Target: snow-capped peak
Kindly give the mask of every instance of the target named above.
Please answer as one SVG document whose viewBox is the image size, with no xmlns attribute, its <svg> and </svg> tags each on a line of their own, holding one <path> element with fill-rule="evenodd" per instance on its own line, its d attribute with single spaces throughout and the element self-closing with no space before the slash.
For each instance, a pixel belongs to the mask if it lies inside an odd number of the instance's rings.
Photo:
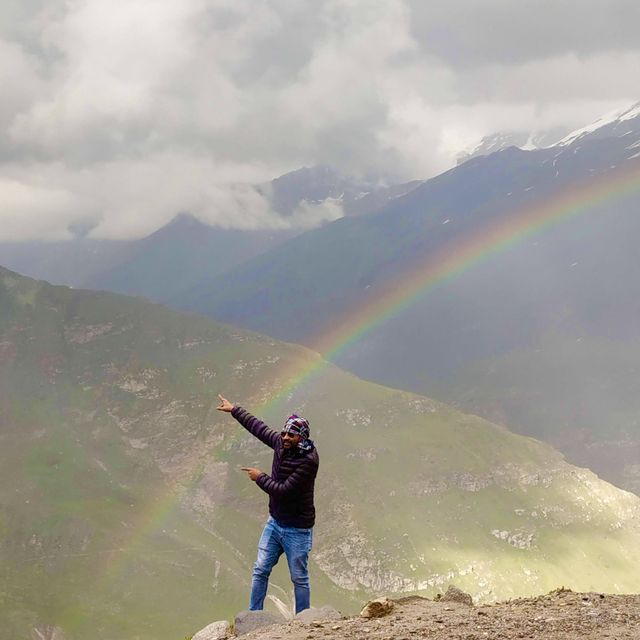
<svg viewBox="0 0 640 640">
<path fill-rule="evenodd" d="M 629 120 L 636 117 L 640 115 L 640 102 L 626 110 L 618 119 L 620 121 L 624 121 Z"/>
<path fill-rule="evenodd" d="M 503 150 L 511 146 L 518 147 L 523 150 L 528 151 L 549 147 L 557 143 L 567 132 L 566 128 L 556 127 L 548 130 L 520 131 L 500 131 L 484 137 L 480 142 L 469 146 L 458 155 L 456 163 L 461 164 L 475 157 L 487 155 Z"/>
<path fill-rule="evenodd" d="M 555 146 L 567 146 L 571 144 L 579 138 L 585 135 L 593 132 L 603 127 L 616 122 L 621 122 L 632 119 L 640 115 L 640 102 L 630 107 L 626 107 L 622 109 L 618 109 L 600 118 L 591 124 L 576 130 L 570 133 L 561 140 Z"/>
</svg>

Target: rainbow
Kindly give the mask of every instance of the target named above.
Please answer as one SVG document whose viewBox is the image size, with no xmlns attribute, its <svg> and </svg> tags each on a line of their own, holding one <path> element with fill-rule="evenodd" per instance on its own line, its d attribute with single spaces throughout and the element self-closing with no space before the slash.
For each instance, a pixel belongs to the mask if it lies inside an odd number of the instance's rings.
<svg viewBox="0 0 640 640">
<path fill-rule="evenodd" d="M 301 366 L 294 364 L 276 375 L 283 383 L 282 388 L 267 401 L 260 404 L 257 409 L 264 411 L 291 393 L 309 378 L 324 368 L 365 335 L 416 302 L 438 286 L 457 277 L 477 265 L 523 241 L 606 203 L 619 200 L 640 190 L 640 165 L 633 162 L 628 169 L 602 174 L 574 184 L 569 188 L 555 192 L 546 198 L 516 212 L 510 211 L 498 221 L 462 240 L 457 239 L 453 246 L 447 246 L 431 254 L 410 273 L 397 280 L 386 283 L 374 297 L 344 315 L 328 329 L 306 344 L 321 356 Z"/>
<path fill-rule="evenodd" d="M 261 415 L 289 396 L 297 389 L 331 364 L 334 359 L 369 332 L 405 309 L 443 283 L 453 279 L 489 258 L 506 250 L 524 240 L 589 211 L 602 204 L 619 200 L 640 190 L 640 164 L 633 163 L 630 168 L 607 173 L 573 185 L 516 212 L 512 211 L 496 222 L 462 240 L 456 240 L 455 246 L 443 248 L 431 254 L 411 273 L 400 280 L 387 283 L 374 297 L 347 313 L 338 321 L 308 344 L 315 353 L 307 352 L 307 356 L 294 361 L 278 371 L 269 371 L 270 380 L 276 380 L 277 389 L 266 400 L 255 398 L 256 402 L 249 405 L 256 414 Z M 173 489 L 161 496 L 142 512 L 128 539 L 108 559 L 108 576 L 113 580 L 120 574 L 130 553 L 144 543 L 144 539 L 160 528 L 177 505 L 182 494 L 189 491 L 198 479 L 196 470 L 178 495 Z"/>
</svg>

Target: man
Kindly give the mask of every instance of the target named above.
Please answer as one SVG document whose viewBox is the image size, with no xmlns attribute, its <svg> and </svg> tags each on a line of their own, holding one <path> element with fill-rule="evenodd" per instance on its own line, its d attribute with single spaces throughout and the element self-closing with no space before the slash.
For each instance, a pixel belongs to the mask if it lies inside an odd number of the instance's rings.
<svg viewBox="0 0 640 640">
<path fill-rule="evenodd" d="M 220 403 L 216 409 L 229 413 L 253 435 L 274 450 L 271 476 L 255 468 L 243 467 L 250 479 L 269 495 L 269 509 L 270 515 L 259 541 L 257 558 L 253 571 L 249 610 L 262 610 L 267 591 L 269 575 L 283 552 L 286 556 L 294 590 L 296 614 L 310 607 L 310 589 L 308 571 L 308 556 L 312 546 L 312 532 L 315 521 L 314 484 L 319 464 L 318 453 L 310 436 L 309 423 L 304 419 L 294 414 L 288 418 L 281 432 L 276 432 L 241 407 L 233 404 L 219 394 Z"/>
</svg>

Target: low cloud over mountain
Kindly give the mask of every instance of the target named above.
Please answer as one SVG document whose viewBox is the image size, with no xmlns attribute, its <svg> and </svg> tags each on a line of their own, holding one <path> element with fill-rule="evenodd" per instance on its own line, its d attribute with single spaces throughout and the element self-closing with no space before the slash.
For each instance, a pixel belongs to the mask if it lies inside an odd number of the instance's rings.
<svg viewBox="0 0 640 640">
<path fill-rule="evenodd" d="M 0 9 L 0 76 L 4 93 L 0 113 L 0 197 L 1 240 L 68 237 L 70 225 L 83 225 L 96 238 L 139 238 L 168 222 L 177 211 L 188 210 L 210 223 L 237 228 L 271 227 L 278 224 L 266 201 L 241 185 L 258 184 L 300 166 L 327 163 L 355 176 L 371 173 L 388 183 L 426 178 L 452 165 L 461 150 L 495 130 L 541 130 L 560 125 L 571 127 L 634 99 L 635 89 L 630 81 L 640 64 L 640 50 L 633 26 L 639 22 L 640 5 L 629 1 L 517 5 L 500 2 L 472 3 L 463 11 L 451 3 L 398 0 L 373 4 L 364 0 L 322 0 L 309 6 L 289 0 L 265 3 L 206 0 L 142 0 L 113 4 L 92 0 L 6 3 Z"/>
</svg>

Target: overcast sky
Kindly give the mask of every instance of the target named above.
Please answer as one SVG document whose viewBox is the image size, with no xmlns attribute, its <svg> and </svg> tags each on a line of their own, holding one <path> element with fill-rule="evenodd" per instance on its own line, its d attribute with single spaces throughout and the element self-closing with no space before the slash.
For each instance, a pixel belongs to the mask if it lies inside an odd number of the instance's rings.
<svg viewBox="0 0 640 640">
<path fill-rule="evenodd" d="M 136 237 L 152 231 L 181 211 L 189 211 L 210 222 L 233 227 L 274 226 L 280 222 L 260 196 L 249 186 L 305 165 L 328 163 L 354 175 L 375 175 L 388 182 L 430 177 L 453 165 L 457 154 L 495 130 L 527 130 L 582 126 L 608 112 L 640 100 L 640 2 L 634 0 L 309 0 L 1 0 L 0 9 L 0 240 L 66 237 L 70 226 L 92 227 L 94 237 Z"/>
</svg>

